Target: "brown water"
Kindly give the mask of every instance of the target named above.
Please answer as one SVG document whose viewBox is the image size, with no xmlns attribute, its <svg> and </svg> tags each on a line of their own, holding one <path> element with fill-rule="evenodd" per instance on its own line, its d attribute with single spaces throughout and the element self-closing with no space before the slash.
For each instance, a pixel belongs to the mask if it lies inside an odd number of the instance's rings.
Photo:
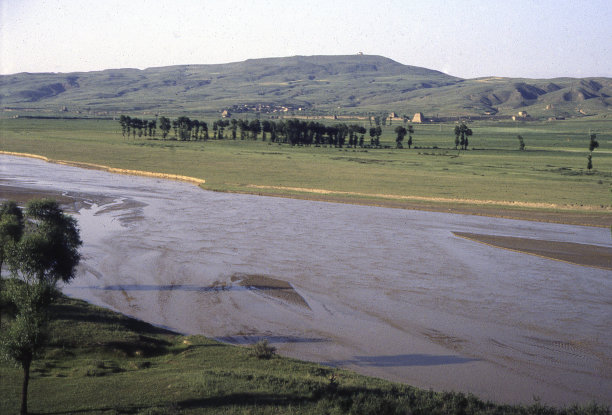
<svg viewBox="0 0 612 415">
<path fill-rule="evenodd" d="M 608 271 L 564 263 L 491 247 L 454 236 L 452 231 L 612 246 L 609 229 L 591 228 L 480 217 L 207 192 L 192 185 L 55 165 L 36 160 L 0 156 L 0 198 L 11 196 L 10 186 L 62 193 L 74 199 L 84 243 L 84 259 L 77 278 L 63 292 L 184 333 L 199 333 L 233 343 L 249 343 L 265 337 L 286 355 L 354 369 L 359 372 L 438 390 L 461 390 L 501 402 L 533 402 L 534 397 L 553 404 L 595 401 L 612 405 L 612 274 Z"/>
</svg>

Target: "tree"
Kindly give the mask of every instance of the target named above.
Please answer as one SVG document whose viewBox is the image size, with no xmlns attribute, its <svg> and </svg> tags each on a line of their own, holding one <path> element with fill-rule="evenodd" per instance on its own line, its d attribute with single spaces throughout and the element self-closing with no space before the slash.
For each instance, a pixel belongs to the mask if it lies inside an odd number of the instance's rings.
<svg viewBox="0 0 612 415">
<path fill-rule="evenodd" d="M 2 302 L 1 298 L 2 292 L 2 269 L 9 247 L 18 241 L 23 233 L 23 227 L 24 227 L 22 210 L 17 205 L 15 201 L 8 201 L 0 204 L 0 328 L 1 326 Z"/>
<path fill-rule="evenodd" d="M 36 281 L 31 284 L 10 284 L 7 297 L 17 306 L 18 311 L 9 327 L 2 334 L 0 341 L 0 349 L 4 357 L 14 361 L 22 367 L 24 376 L 22 384 L 21 407 L 20 414 L 27 414 L 27 399 L 31 364 L 33 360 L 44 348 L 47 338 L 48 316 L 46 306 L 54 296 L 55 290 L 47 281 Z"/>
<path fill-rule="evenodd" d="M 371 127 L 368 132 L 369 132 L 370 140 L 370 146 L 373 147 L 374 147 L 375 143 L 376 132 L 376 128 L 375 127 Z"/>
<path fill-rule="evenodd" d="M 244 140 L 245 139 L 247 135 L 247 131 L 249 130 L 249 125 L 248 121 L 240 119 L 239 121 L 238 119 L 238 127 L 240 130 L 240 136 L 241 140 Z"/>
<path fill-rule="evenodd" d="M 271 122 L 268 120 L 264 120 L 262 121 L 261 121 L 262 141 L 266 141 L 266 134 L 270 132 L 271 132 Z"/>
<path fill-rule="evenodd" d="M 397 135 L 396 138 L 396 148 L 400 149 L 404 147 L 402 143 L 404 139 L 407 134 L 407 130 L 405 127 L 401 126 L 397 126 L 394 130 Z"/>
<path fill-rule="evenodd" d="M 466 124 L 462 122 L 460 125 L 456 125 L 454 129 L 455 139 L 455 149 L 457 149 L 457 146 L 460 145 L 460 148 L 466 151 L 469 144 L 468 136 L 472 136 L 473 132 L 470 128 L 466 126 Z"/>
<path fill-rule="evenodd" d="M 597 140 L 596 139 L 596 134 L 591 134 L 590 137 L 589 150 L 592 154 L 593 150 L 599 147 L 599 144 Z"/>
<path fill-rule="evenodd" d="M 587 157 L 588 162 L 587 163 L 587 168 L 589 172 L 593 168 L 592 161 L 592 155 L 591 154 L 587 155 Z"/>
<path fill-rule="evenodd" d="M 591 172 L 589 171 L 593 168 L 592 159 L 592 153 L 595 149 L 599 147 L 599 143 L 596 139 L 596 134 L 591 134 L 590 137 L 589 150 L 590 154 L 587 157 L 588 161 L 587 166 L 588 171 Z"/>
<path fill-rule="evenodd" d="M 252 140 L 257 140 L 257 138 L 258 134 L 262 131 L 261 126 L 259 119 L 254 119 L 249 123 L 248 128 L 252 135 Z"/>
<path fill-rule="evenodd" d="M 128 119 L 129 117 L 124 116 L 126 115 L 121 115 L 119 121 L 120 124 L 122 128 L 122 136 L 125 137 L 125 134 L 129 124 Z"/>
<path fill-rule="evenodd" d="M 456 125 L 454 128 L 455 139 L 454 144 L 455 144 L 455 148 L 456 150 L 460 142 L 461 129 L 459 125 Z"/>
<path fill-rule="evenodd" d="M 412 125 L 408 125 L 407 130 L 409 137 L 407 144 L 408 144 L 409 150 L 413 144 L 412 135 L 414 132 L 413 126 Z"/>
<path fill-rule="evenodd" d="M 172 127 L 171 120 L 166 117 L 163 116 L 159 118 L 159 123 L 160 123 L 159 127 L 162 132 L 162 138 L 165 139 L 167 138 L 169 132 Z"/>
<path fill-rule="evenodd" d="M 82 243 L 75 219 L 64 214 L 57 202 L 47 199 L 28 202 L 26 207 L 21 236 L 16 242 L 9 245 L 6 254 L 6 260 L 13 278 L 8 290 L 9 296 L 17 311 L 14 319 L 2 336 L 0 347 L 4 356 L 13 360 L 21 366 L 24 372 L 21 413 L 27 413 L 27 396 L 30 366 L 37 353 L 45 346 L 45 336 L 48 320 L 48 308 L 56 297 L 56 286 L 59 281 L 68 282 L 74 278 L 77 266 L 80 260 L 78 249 Z"/>
<path fill-rule="evenodd" d="M 237 136 L 238 121 L 237 120 L 232 118 L 230 121 L 230 128 L 233 140 L 236 140 Z"/>
<path fill-rule="evenodd" d="M 521 135 L 517 135 L 517 137 L 519 141 L 519 150 L 521 151 L 525 150 L 525 145 L 523 137 Z"/>
</svg>

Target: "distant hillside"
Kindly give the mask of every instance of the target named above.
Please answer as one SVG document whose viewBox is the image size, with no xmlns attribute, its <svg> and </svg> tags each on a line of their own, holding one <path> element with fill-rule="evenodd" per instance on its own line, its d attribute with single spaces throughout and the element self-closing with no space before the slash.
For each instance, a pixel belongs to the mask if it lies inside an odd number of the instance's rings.
<svg viewBox="0 0 612 415">
<path fill-rule="evenodd" d="M 394 111 L 400 114 L 424 113 L 428 116 L 489 115 L 511 115 L 520 110 L 541 117 L 612 113 L 612 78 L 563 78 L 544 80 L 497 78 L 461 79 L 434 70 L 401 64 L 385 57 L 365 55 L 344 56 L 301 56 L 259 59 L 227 64 L 174 66 L 144 69 L 116 69 L 92 72 L 58 73 L 24 73 L 0 76 L 0 108 L 4 109 L 103 113 L 134 112 L 194 113 L 229 109 L 239 112 L 248 108 L 266 112 L 302 108 L 311 112 L 360 113 L 370 111 Z"/>
</svg>

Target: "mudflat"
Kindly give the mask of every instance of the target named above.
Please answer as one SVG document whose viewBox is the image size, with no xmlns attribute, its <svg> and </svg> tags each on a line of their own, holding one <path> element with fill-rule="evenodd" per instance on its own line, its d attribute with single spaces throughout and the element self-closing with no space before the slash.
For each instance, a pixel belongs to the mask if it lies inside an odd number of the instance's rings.
<svg viewBox="0 0 612 415">
<path fill-rule="evenodd" d="M 605 269 L 612 270 L 612 248 L 603 246 L 575 243 L 526 238 L 493 235 L 489 235 L 460 232 L 452 232 L 457 236 L 489 245 L 497 247 L 567 262 L 580 265 Z"/>
</svg>

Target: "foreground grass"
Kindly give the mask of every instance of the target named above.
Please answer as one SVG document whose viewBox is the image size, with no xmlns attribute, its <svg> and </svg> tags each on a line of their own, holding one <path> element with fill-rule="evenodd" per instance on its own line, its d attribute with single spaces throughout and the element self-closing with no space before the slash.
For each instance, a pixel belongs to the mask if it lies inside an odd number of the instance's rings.
<svg viewBox="0 0 612 415">
<path fill-rule="evenodd" d="M 471 124 L 474 134 L 470 141 L 470 151 L 453 150 L 453 125 L 416 125 L 414 149 L 363 149 L 320 147 L 294 147 L 258 141 L 213 140 L 205 142 L 185 142 L 122 138 L 118 122 L 107 120 L 49 120 L 0 118 L 0 150 L 40 154 L 52 159 L 101 164 L 114 167 L 190 176 L 206 180 L 203 187 L 211 190 L 285 196 L 400 207 L 433 206 L 445 211 L 448 206 L 486 207 L 554 212 L 569 212 L 586 216 L 596 213 L 609 223 L 612 217 L 611 189 L 612 185 L 612 120 L 602 119 L 576 121 L 516 123 L 508 122 L 484 122 Z M 589 131 L 597 132 L 600 146 L 593 154 L 594 171 L 586 171 Z M 393 126 L 386 126 L 382 138 L 384 145 L 394 146 Z M 528 151 L 518 151 L 517 133 L 524 137 Z"/>
<path fill-rule="evenodd" d="M 255 358 L 248 348 L 230 346 L 199 336 L 182 336 L 77 300 L 64 297 L 52 309 L 51 343 L 42 358 L 34 362 L 30 387 L 29 409 L 32 413 L 143 414 L 220 414 L 320 414 L 324 413 L 383 414 L 609 414 L 609 408 L 594 405 L 557 409 L 539 404 L 528 406 L 510 406 L 484 402 L 473 396 L 459 393 L 436 393 L 318 365 L 276 356 L 267 361 Z M 22 371 L 3 362 L 0 366 L 0 414 L 18 413 Z"/>
</svg>

